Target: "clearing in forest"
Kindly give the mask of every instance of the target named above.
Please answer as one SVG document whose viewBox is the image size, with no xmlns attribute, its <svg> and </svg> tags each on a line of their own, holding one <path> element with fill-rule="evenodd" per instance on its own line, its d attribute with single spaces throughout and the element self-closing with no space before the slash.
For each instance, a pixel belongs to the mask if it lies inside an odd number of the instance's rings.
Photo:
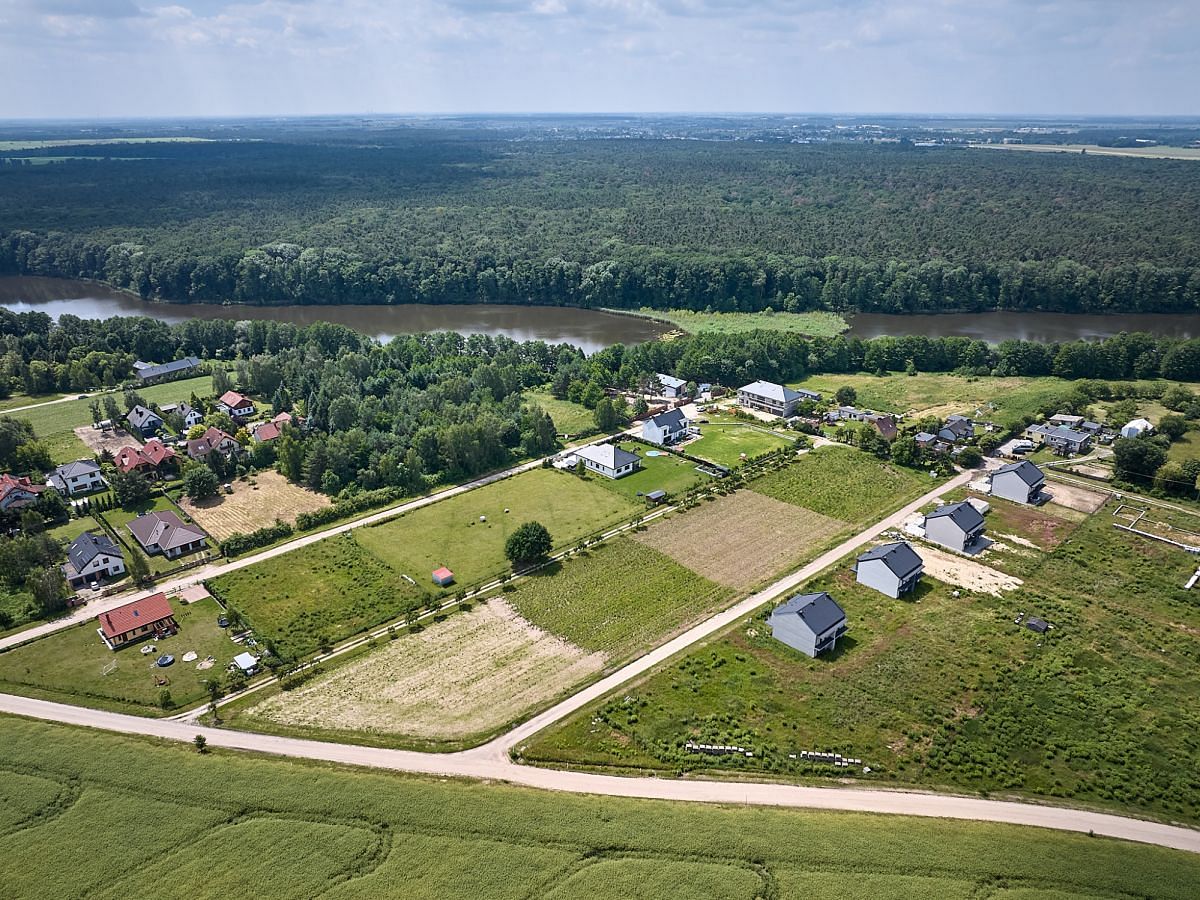
<svg viewBox="0 0 1200 900">
<path fill-rule="evenodd" d="M 712 581 L 737 589 L 746 589 L 798 564 L 844 529 L 845 522 L 745 489 L 703 504 L 689 511 L 672 515 L 669 519 L 635 535 L 635 540 L 655 549 Z"/>
<path fill-rule="evenodd" d="M 330 505 L 329 498 L 288 482 L 285 477 L 274 471 L 263 471 L 244 480 L 232 481 L 233 494 L 220 492 L 214 497 L 198 502 L 182 498 L 180 503 L 193 519 L 218 541 L 223 541 L 236 532 L 247 533 L 273 524 L 277 519 L 293 525 L 299 513 L 315 511 Z"/>
<path fill-rule="evenodd" d="M 586 651 L 527 622 L 502 599 L 495 599 L 414 634 L 408 634 L 295 690 L 280 693 L 255 706 L 249 715 L 283 725 L 397 735 L 426 740 L 458 740 L 493 730 L 557 695 L 603 667 L 605 654 Z"/>
</svg>

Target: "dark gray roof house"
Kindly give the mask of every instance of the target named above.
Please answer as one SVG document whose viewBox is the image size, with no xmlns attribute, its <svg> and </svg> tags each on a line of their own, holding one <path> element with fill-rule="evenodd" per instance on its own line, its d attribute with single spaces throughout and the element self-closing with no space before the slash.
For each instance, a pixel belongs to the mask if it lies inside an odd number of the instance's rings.
<svg viewBox="0 0 1200 900">
<path fill-rule="evenodd" d="M 899 541 L 878 546 L 858 556 L 855 567 L 857 581 L 894 598 L 915 588 L 923 571 L 923 560 L 907 542 Z"/>
<path fill-rule="evenodd" d="M 206 534 L 197 526 L 185 523 L 172 510 L 148 512 L 127 523 L 126 527 L 148 553 L 161 553 L 170 560 L 186 553 L 201 549 L 204 545 Z"/>
<path fill-rule="evenodd" d="M 796 595 L 776 608 L 768 618 L 767 623 L 776 639 L 812 657 L 835 647 L 837 639 L 846 632 L 846 616 L 844 611 L 827 592 Z"/>
<path fill-rule="evenodd" d="M 643 423 L 642 435 L 643 439 L 657 445 L 664 445 L 674 443 L 686 435 L 690 422 L 680 409 L 676 408 L 651 417 Z"/>
<path fill-rule="evenodd" d="M 983 516 L 968 500 L 945 505 L 925 516 L 924 524 L 926 538 L 933 542 L 963 553 L 984 533 L 985 525 Z"/>
<path fill-rule="evenodd" d="M 64 575 L 71 586 L 77 588 L 89 582 L 122 574 L 126 571 L 122 552 L 107 534 L 101 533 L 84 532 L 71 543 L 67 551 L 68 561 L 61 567 Z"/>
<path fill-rule="evenodd" d="M 1026 459 L 1000 467 L 992 473 L 990 481 L 992 495 L 1021 503 L 1036 503 L 1046 480 L 1040 468 Z"/>
<path fill-rule="evenodd" d="M 136 377 L 143 383 L 147 383 L 181 377 L 199 368 L 200 360 L 194 357 L 185 357 L 185 358 L 162 364 L 149 364 L 139 361 L 134 365 Z"/>
<path fill-rule="evenodd" d="M 131 427 L 144 435 L 152 434 L 162 427 L 164 422 L 161 416 L 146 407 L 139 404 L 134 406 L 126 416 L 126 420 Z"/>
</svg>

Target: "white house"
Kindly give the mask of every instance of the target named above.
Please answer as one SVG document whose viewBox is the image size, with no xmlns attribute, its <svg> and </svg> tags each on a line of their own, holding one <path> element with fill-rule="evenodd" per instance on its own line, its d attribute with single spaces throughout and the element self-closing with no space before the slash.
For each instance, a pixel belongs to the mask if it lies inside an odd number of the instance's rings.
<svg viewBox="0 0 1200 900">
<path fill-rule="evenodd" d="M 925 516 L 924 525 L 926 538 L 932 542 L 963 553 L 975 544 L 985 531 L 985 524 L 983 516 L 974 505 L 967 501 L 945 505 Z"/>
<path fill-rule="evenodd" d="M 630 474 L 641 466 L 638 456 L 612 444 L 600 444 L 587 446 L 574 451 L 574 455 L 584 462 L 585 468 L 609 478 L 616 479 Z"/>
<path fill-rule="evenodd" d="M 855 567 L 857 581 L 893 598 L 915 589 L 923 571 L 923 560 L 907 542 L 901 541 L 880 545 L 858 556 Z"/>
<path fill-rule="evenodd" d="M 643 423 L 642 436 L 644 440 L 657 445 L 667 445 L 675 443 L 684 437 L 687 433 L 690 422 L 680 409 L 674 409 L 659 414 L 648 419 Z"/>
<path fill-rule="evenodd" d="M 673 399 L 681 397 L 684 393 L 686 386 L 686 381 L 676 377 L 656 372 L 655 376 L 659 383 L 661 396 Z"/>
<path fill-rule="evenodd" d="M 1040 468 L 1028 460 L 1024 460 L 1003 466 L 992 473 L 990 481 L 992 495 L 1020 503 L 1032 504 L 1037 502 L 1045 482 L 1045 478 Z"/>
<path fill-rule="evenodd" d="M 243 418 L 253 415 L 256 409 L 253 401 L 237 392 L 231 390 L 226 392 L 218 399 L 216 406 L 234 418 Z"/>
<path fill-rule="evenodd" d="M 1121 428 L 1121 436 L 1127 438 L 1135 438 L 1143 434 L 1154 432 L 1153 426 L 1146 418 L 1135 418 Z"/>
<path fill-rule="evenodd" d="M 163 418 L 152 410 L 139 404 L 134 406 L 126 416 L 126 421 L 131 427 L 144 437 L 148 437 L 156 433 L 164 424 Z"/>
<path fill-rule="evenodd" d="M 776 639 L 813 658 L 821 653 L 835 648 L 837 639 L 846 633 L 846 614 L 827 592 L 796 595 L 776 608 L 767 619 L 767 623 Z"/>
<path fill-rule="evenodd" d="M 64 575 L 72 588 L 80 588 L 88 583 L 118 576 L 127 572 L 122 552 L 107 534 L 84 532 L 73 541 L 67 551 L 68 561 L 61 566 Z"/>
<path fill-rule="evenodd" d="M 190 428 L 203 422 L 203 414 L 189 404 L 185 401 L 177 404 L 170 404 L 159 407 L 164 416 L 169 416 L 173 414 L 178 414 L 181 418 L 186 428 Z"/>
<path fill-rule="evenodd" d="M 738 389 L 738 404 L 744 407 L 761 411 L 784 418 L 792 416 L 798 403 L 806 397 L 799 392 L 783 385 L 760 380 L 746 385 Z"/>
<path fill-rule="evenodd" d="M 105 487 L 105 482 L 101 474 L 100 466 L 94 460 L 82 459 L 56 467 L 54 472 L 48 474 L 47 479 L 50 484 L 61 493 L 68 496 L 73 496 L 99 490 Z"/>
</svg>

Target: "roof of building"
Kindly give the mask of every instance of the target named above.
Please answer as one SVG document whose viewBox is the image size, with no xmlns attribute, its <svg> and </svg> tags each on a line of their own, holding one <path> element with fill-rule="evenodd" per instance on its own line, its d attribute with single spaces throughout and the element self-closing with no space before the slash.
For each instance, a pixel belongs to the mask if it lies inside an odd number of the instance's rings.
<svg viewBox="0 0 1200 900">
<path fill-rule="evenodd" d="M 822 393 L 802 388 L 798 388 L 795 392 L 803 398 L 818 401 L 822 400 Z"/>
<path fill-rule="evenodd" d="M 68 558 L 79 572 L 99 555 L 105 555 L 117 557 L 123 559 L 123 553 L 107 534 L 101 533 L 84 532 L 72 541 L 67 551 Z"/>
<path fill-rule="evenodd" d="M 229 390 L 222 394 L 218 402 L 232 409 L 241 408 L 248 405 L 254 405 L 250 399 L 235 391 Z"/>
<path fill-rule="evenodd" d="M 743 392 L 757 396 L 763 397 L 779 403 L 785 403 L 800 399 L 801 395 L 796 391 L 786 386 L 780 384 L 759 380 L 739 388 L 739 393 Z"/>
<path fill-rule="evenodd" d="M 773 610 L 771 617 L 790 615 L 796 615 L 815 634 L 821 634 L 846 619 L 844 611 L 827 592 L 796 595 Z"/>
<path fill-rule="evenodd" d="M 436 569 L 432 572 L 432 576 L 437 579 L 442 580 L 449 578 L 453 578 L 453 572 L 446 567 L 443 566 Z"/>
<path fill-rule="evenodd" d="M 923 431 L 917 433 L 915 436 L 915 440 L 919 442 L 927 442 L 936 440 L 936 435 Z"/>
<path fill-rule="evenodd" d="M 957 436 L 961 436 L 973 430 L 973 425 L 971 421 L 961 416 L 951 416 L 947 418 L 942 430 L 948 430 L 953 434 Z"/>
<path fill-rule="evenodd" d="M 39 494 L 46 489 L 46 485 L 33 483 L 28 477 L 23 477 L 6 474 L 0 474 L 0 501 L 4 500 L 11 493 L 19 491 L 35 495 Z"/>
<path fill-rule="evenodd" d="M 1147 419 L 1139 417 L 1128 422 L 1123 428 L 1135 427 L 1141 430 L 1148 430 L 1153 428 L 1152 423 Z"/>
<path fill-rule="evenodd" d="M 684 387 L 687 382 L 683 379 L 660 373 L 656 373 L 656 377 L 662 386 L 667 388 L 676 389 Z"/>
<path fill-rule="evenodd" d="M 1015 473 L 1030 487 L 1043 483 L 1045 479 L 1040 468 L 1028 460 L 1023 460 L 1002 466 L 993 473 L 993 478 L 998 475 L 1010 473 Z"/>
<path fill-rule="evenodd" d="M 874 425 L 881 435 L 888 440 L 892 440 L 896 438 L 898 434 L 898 430 L 895 418 L 887 414 L 875 414 L 867 418 L 869 422 Z"/>
<path fill-rule="evenodd" d="M 667 494 L 664 490 L 658 489 L 646 493 L 646 498 L 653 501 L 658 501 L 666 498 Z"/>
<path fill-rule="evenodd" d="M 1080 415 L 1058 413 L 1049 417 L 1049 421 L 1062 424 L 1071 423 L 1078 424 L 1084 422 L 1084 417 Z"/>
<path fill-rule="evenodd" d="M 858 563 L 875 560 L 882 560 L 891 572 L 902 580 L 923 567 L 923 562 L 921 558 L 907 542 L 900 541 L 881 545 L 861 554 L 857 559 Z"/>
<path fill-rule="evenodd" d="M 1026 619 L 1025 624 L 1027 628 L 1038 633 L 1045 633 L 1050 627 L 1047 621 L 1038 617 L 1030 617 Z"/>
<path fill-rule="evenodd" d="M 676 408 L 653 416 L 650 420 L 656 427 L 676 430 L 685 426 L 687 421 L 686 417 L 680 409 Z"/>
<path fill-rule="evenodd" d="M 170 362 L 161 364 L 149 364 L 139 361 L 134 364 L 137 376 L 142 379 L 148 379 L 183 371 L 199 366 L 200 360 L 191 356 Z"/>
<path fill-rule="evenodd" d="M 234 438 L 227 433 L 215 426 L 209 426 L 202 437 L 209 442 L 214 448 L 218 447 L 225 442 L 235 442 Z"/>
<path fill-rule="evenodd" d="M 186 450 L 189 457 L 195 458 L 199 456 L 207 455 L 213 448 L 209 441 L 205 437 L 194 439 L 186 441 Z"/>
<path fill-rule="evenodd" d="M 111 639 L 144 625 L 152 625 L 172 615 L 172 609 L 164 593 L 161 592 L 124 605 L 99 615 L 97 619 L 105 636 Z"/>
<path fill-rule="evenodd" d="M 243 652 L 236 655 L 233 660 L 234 664 L 243 671 L 249 671 L 257 667 L 259 662 L 258 659 L 248 652 Z"/>
<path fill-rule="evenodd" d="M 612 444 L 599 444 L 580 448 L 574 452 L 579 457 L 604 467 L 615 470 L 627 465 L 638 461 L 638 456 Z"/>
<path fill-rule="evenodd" d="M 141 449 L 142 454 L 153 464 L 156 466 L 167 460 L 174 459 L 176 455 L 174 449 L 165 445 L 159 438 L 150 438 Z"/>
<path fill-rule="evenodd" d="M 968 501 L 961 502 L 945 505 L 927 514 L 926 520 L 943 517 L 948 517 L 961 529 L 965 532 L 969 532 L 977 528 L 984 523 L 983 515 Z"/>
<path fill-rule="evenodd" d="M 281 433 L 279 426 L 273 421 L 270 421 L 260 424 L 253 429 L 251 436 L 254 440 L 261 442 L 267 442 L 278 438 Z"/>
<path fill-rule="evenodd" d="M 1073 443 L 1082 443 L 1090 439 L 1092 435 L 1079 431 L 1075 430 L 1063 425 L 1061 425 L 1043 433 L 1052 438 L 1061 439 Z"/>
<path fill-rule="evenodd" d="M 292 414 L 286 411 L 281 411 L 273 417 L 271 421 L 279 425 L 287 424 L 292 422 L 293 418 Z"/>
<path fill-rule="evenodd" d="M 166 461 L 174 459 L 176 455 L 174 449 L 166 446 L 157 438 L 151 438 L 143 447 L 127 446 L 120 449 L 114 456 L 114 463 L 120 471 L 127 473 L 145 465 L 156 467 Z"/>
<path fill-rule="evenodd" d="M 165 551 L 189 544 L 207 536 L 197 526 L 185 524 L 173 510 L 159 510 L 138 517 L 127 523 L 127 527 L 137 540 L 145 547 L 157 546 Z"/>
<path fill-rule="evenodd" d="M 55 472 L 59 477 L 66 478 L 100 472 L 100 465 L 91 459 L 80 459 L 56 467 Z"/>
<path fill-rule="evenodd" d="M 139 404 L 133 407 L 126 416 L 126 420 L 135 427 L 141 429 L 151 425 L 159 425 L 163 422 L 162 417 L 148 408 Z"/>
</svg>

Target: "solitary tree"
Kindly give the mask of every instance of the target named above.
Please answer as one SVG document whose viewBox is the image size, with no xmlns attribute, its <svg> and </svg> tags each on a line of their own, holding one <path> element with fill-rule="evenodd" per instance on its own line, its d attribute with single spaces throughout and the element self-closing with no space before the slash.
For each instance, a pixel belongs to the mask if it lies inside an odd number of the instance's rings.
<svg viewBox="0 0 1200 900">
<path fill-rule="evenodd" d="M 837 390 L 835 396 L 836 402 L 840 405 L 851 405 L 856 401 L 857 397 L 856 390 L 850 386 L 843 386 Z"/>
<path fill-rule="evenodd" d="M 193 738 L 193 743 L 198 753 L 205 754 L 207 747 L 207 738 L 202 734 L 198 734 Z"/>
<path fill-rule="evenodd" d="M 618 421 L 618 415 L 611 400 L 605 396 L 597 403 L 594 414 L 594 418 L 597 428 L 604 432 L 609 432 L 616 428 Z"/>
<path fill-rule="evenodd" d="M 188 468 L 183 477 L 183 486 L 185 494 L 192 500 L 203 500 L 216 494 L 218 486 L 218 480 L 216 474 L 206 465 L 196 465 Z"/>
<path fill-rule="evenodd" d="M 547 529 L 540 522 L 532 521 L 520 525 L 507 539 L 505 547 L 506 556 L 515 566 L 534 562 L 548 555 L 552 547 L 552 539 Z"/>
</svg>

